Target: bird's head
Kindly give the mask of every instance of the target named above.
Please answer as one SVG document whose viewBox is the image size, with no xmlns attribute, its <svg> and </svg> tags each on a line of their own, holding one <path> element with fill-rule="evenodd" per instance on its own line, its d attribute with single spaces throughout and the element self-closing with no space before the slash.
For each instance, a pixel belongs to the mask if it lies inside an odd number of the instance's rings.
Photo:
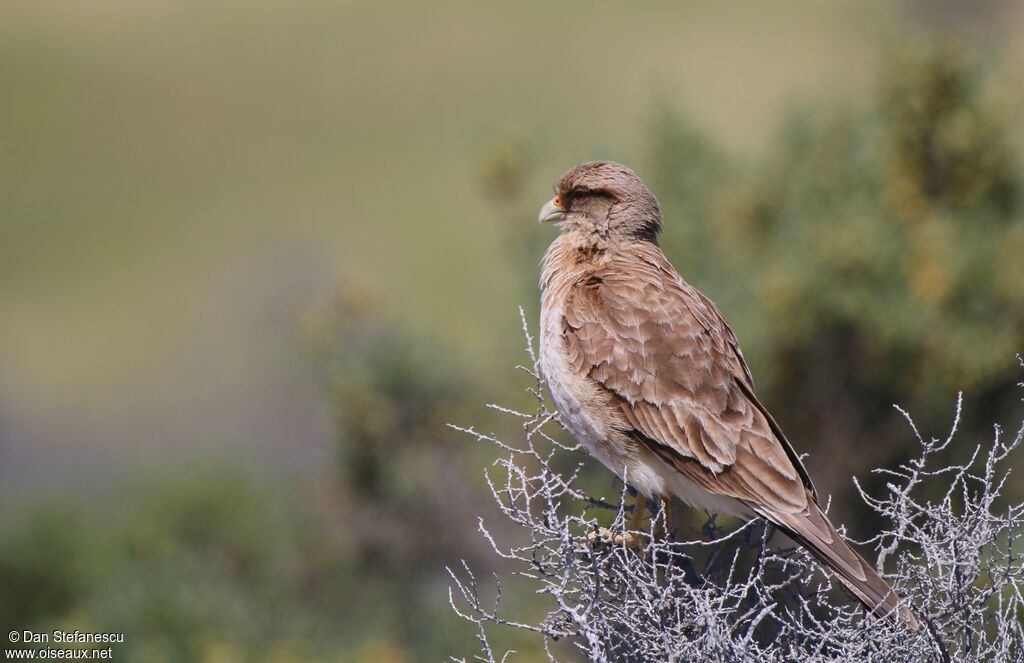
<svg viewBox="0 0 1024 663">
<path fill-rule="evenodd" d="M 564 230 L 604 238 L 633 239 L 655 241 L 661 226 L 660 206 L 654 195 L 631 169 L 619 163 L 606 161 L 595 161 L 580 164 L 566 172 L 557 183 L 555 197 L 541 208 L 539 222 L 558 222 Z"/>
</svg>

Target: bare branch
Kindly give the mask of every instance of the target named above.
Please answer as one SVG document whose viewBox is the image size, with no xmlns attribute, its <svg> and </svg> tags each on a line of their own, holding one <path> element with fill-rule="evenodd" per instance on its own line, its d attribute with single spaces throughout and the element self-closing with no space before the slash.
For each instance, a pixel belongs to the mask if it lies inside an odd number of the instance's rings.
<svg viewBox="0 0 1024 663">
<path fill-rule="evenodd" d="M 500 543 L 480 520 L 479 529 L 497 555 L 518 565 L 517 576 L 550 601 L 550 613 L 538 624 L 501 617 L 502 587 L 497 577 L 494 601 L 484 604 L 473 572 L 464 562 L 458 573 L 451 570 L 450 604 L 457 614 L 477 626 L 480 646 L 476 661 L 504 662 L 512 653 L 496 654 L 487 636 L 486 626 L 515 628 L 539 634 L 550 662 L 574 652 L 592 661 L 1024 661 L 1024 504 L 1008 504 L 1002 496 L 1011 458 L 1024 444 L 1024 422 L 1009 442 L 997 426 L 991 444 L 976 446 L 967 461 L 949 465 L 939 463 L 938 454 L 951 450 L 962 415 L 962 395 L 958 395 L 950 431 L 943 440 L 923 438 L 909 413 L 898 407 L 920 447 L 920 456 L 897 467 L 875 470 L 890 479 L 881 495 L 871 495 L 855 483 L 863 502 L 888 525 L 867 543 L 878 550 L 877 567 L 924 625 L 916 634 L 895 620 L 872 618 L 854 601 L 832 590 L 839 587 L 805 551 L 772 541 L 770 528 L 756 521 L 724 529 L 712 513 L 700 528 L 678 531 L 674 541 L 663 536 L 666 514 L 659 509 L 642 535 L 647 545 L 638 550 L 625 545 L 627 487 L 622 485 L 617 503 L 587 494 L 575 485 L 586 458 L 577 447 L 564 445 L 547 429 L 561 425 L 546 403 L 532 335 L 520 309 L 532 383 L 527 390 L 537 399 L 537 410 L 531 414 L 492 404 L 489 408 L 521 421 L 523 437 L 513 445 L 469 427 L 452 426 L 501 452 L 495 463 L 501 478 L 484 475 L 503 516 L 523 531 L 523 542 Z"/>
</svg>

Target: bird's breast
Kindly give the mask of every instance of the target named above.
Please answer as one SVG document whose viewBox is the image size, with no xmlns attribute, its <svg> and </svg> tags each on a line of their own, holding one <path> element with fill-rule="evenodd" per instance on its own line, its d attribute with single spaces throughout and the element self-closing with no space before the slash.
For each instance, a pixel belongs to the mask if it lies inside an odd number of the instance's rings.
<svg viewBox="0 0 1024 663">
<path fill-rule="evenodd" d="M 627 480 L 638 488 L 655 488 L 646 481 L 639 481 L 643 486 L 637 485 L 639 476 L 637 471 L 628 469 L 636 462 L 637 444 L 622 433 L 620 421 L 616 421 L 616 412 L 609 407 L 607 396 L 595 382 L 572 365 L 567 352 L 563 332 L 563 300 L 546 291 L 542 299 L 539 362 L 553 403 L 563 423 L 569 431 L 588 452 L 618 476 Z"/>
<path fill-rule="evenodd" d="M 617 412 L 599 386 L 590 377 L 579 372 L 569 359 L 563 334 L 564 299 L 557 290 L 544 289 L 541 306 L 539 362 L 553 403 L 564 425 L 587 451 L 615 474 L 646 495 L 675 495 L 690 505 L 721 513 L 746 516 L 747 509 L 735 499 L 711 493 L 693 483 L 668 464 L 624 433 L 624 421 L 616 420 Z"/>
<path fill-rule="evenodd" d="M 609 437 L 608 425 L 595 410 L 596 401 L 598 397 L 596 387 L 570 364 L 567 354 L 563 334 L 563 302 L 546 291 L 542 300 L 541 317 L 540 349 L 539 360 L 554 405 L 567 428 L 591 453 L 598 454 L 598 448 L 604 446 L 601 442 Z"/>
</svg>

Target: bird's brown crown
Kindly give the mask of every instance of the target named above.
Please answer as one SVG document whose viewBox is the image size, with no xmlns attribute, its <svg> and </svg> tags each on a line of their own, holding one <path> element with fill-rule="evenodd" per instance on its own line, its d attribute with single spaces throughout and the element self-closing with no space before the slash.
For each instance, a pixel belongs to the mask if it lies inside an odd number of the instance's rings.
<svg viewBox="0 0 1024 663">
<path fill-rule="evenodd" d="M 661 227 L 661 214 L 657 199 L 638 176 L 629 168 L 619 163 L 608 161 L 593 161 L 579 164 L 565 173 L 560 179 L 556 187 L 557 199 L 567 210 L 565 226 L 569 229 L 592 230 L 606 236 L 628 237 L 654 241 Z"/>
</svg>

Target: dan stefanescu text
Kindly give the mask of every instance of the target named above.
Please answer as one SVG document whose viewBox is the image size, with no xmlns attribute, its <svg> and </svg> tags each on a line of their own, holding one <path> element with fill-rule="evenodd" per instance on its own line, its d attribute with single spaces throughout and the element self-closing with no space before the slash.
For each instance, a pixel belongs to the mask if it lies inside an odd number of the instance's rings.
<svg viewBox="0 0 1024 663">
<path fill-rule="evenodd" d="M 101 633 L 83 632 L 78 630 L 66 631 L 55 629 L 51 633 L 41 632 L 35 632 L 28 630 L 23 630 L 21 641 L 25 643 L 71 643 L 75 644 L 110 643 L 115 644 L 124 642 L 124 633 Z"/>
</svg>

